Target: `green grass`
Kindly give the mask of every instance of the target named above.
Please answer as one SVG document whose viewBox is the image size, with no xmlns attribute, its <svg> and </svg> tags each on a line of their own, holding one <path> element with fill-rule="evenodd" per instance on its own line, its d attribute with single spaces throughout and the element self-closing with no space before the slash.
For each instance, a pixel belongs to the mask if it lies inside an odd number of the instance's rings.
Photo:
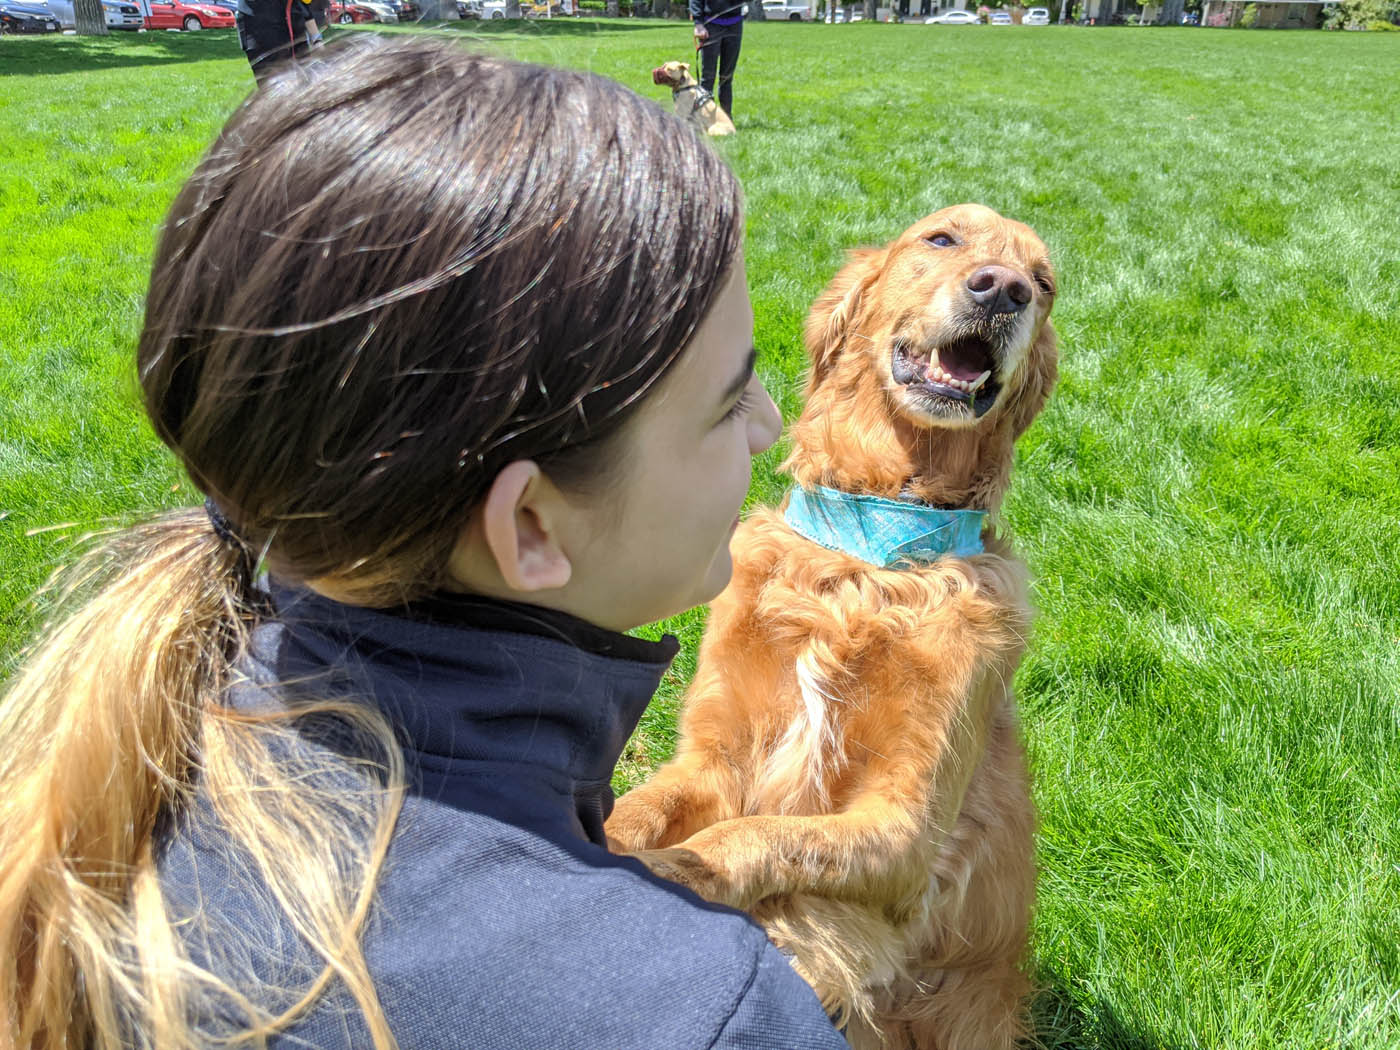
<svg viewBox="0 0 1400 1050">
<path fill-rule="evenodd" d="M 1036 970 L 1045 989 L 1036 1006 L 1040 1037 L 1051 1047 L 1381 1049 L 1400 1045 L 1400 233 L 1399 38 L 1377 34 L 751 25 L 736 86 L 739 137 L 721 144 L 748 191 L 748 257 L 765 375 L 788 416 L 798 408 L 802 316 L 849 246 L 886 240 L 920 215 L 958 200 L 981 200 L 1038 228 L 1059 268 L 1063 381 L 1048 410 L 1024 440 L 1003 520 L 1035 573 L 1040 619 L 1018 681 L 1041 814 Z M 25 600 L 77 533 L 102 519 L 195 500 L 138 412 L 130 363 L 154 232 L 181 179 L 252 81 L 228 33 L 0 42 L 7 117 L 0 135 L 0 525 L 0 652 L 18 647 Z M 450 32 L 523 57 L 596 70 L 661 100 L 646 71 L 690 50 L 686 26 L 627 21 L 453 28 Z M 673 623 L 688 646 L 623 764 L 620 786 L 642 775 L 672 747 L 675 699 L 691 666 L 700 617 Z M 752 497 L 770 502 L 782 491 L 771 454 L 760 467 Z"/>
</svg>

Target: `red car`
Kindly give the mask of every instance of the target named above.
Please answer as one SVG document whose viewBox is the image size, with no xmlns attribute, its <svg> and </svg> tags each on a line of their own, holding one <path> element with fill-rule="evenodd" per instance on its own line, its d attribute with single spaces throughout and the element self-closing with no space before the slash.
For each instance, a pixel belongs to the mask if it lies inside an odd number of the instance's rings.
<svg viewBox="0 0 1400 1050">
<path fill-rule="evenodd" d="M 234 13 L 225 7 L 182 0 L 150 0 L 149 11 L 144 20 L 146 29 L 180 29 L 192 31 L 208 28 L 226 28 L 235 26 Z"/>
<path fill-rule="evenodd" d="M 374 11 L 357 3 L 338 0 L 331 0 L 328 6 L 328 16 L 331 21 L 342 24 L 355 23 L 371 23 L 377 20 Z"/>
</svg>

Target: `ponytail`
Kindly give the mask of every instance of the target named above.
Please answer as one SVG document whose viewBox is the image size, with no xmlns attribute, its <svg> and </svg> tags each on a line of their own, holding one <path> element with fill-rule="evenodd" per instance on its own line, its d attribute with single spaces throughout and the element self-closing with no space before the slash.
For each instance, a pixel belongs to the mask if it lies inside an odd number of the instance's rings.
<svg viewBox="0 0 1400 1050">
<path fill-rule="evenodd" d="M 258 1044 L 295 1018 L 337 975 L 343 980 L 365 1015 L 377 1050 L 394 1046 L 357 943 L 398 806 L 402 757 L 387 726 L 359 704 L 320 704 L 313 710 L 338 715 L 381 746 L 372 775 L 361 762 L 351 769 L 366 790 L 334 799 L 318 798 L 299 771 L 268 751 L 273 739 L 293 731 L 291 712 L 252 715 L 228 709 L 222 701 L 255 619 L 248 554 L 234 538 L 217 536 L 203 510 L 184 510 L 118 534 L 69 575 L 58 605 L 77 609 L 47 626 L 0 698 L 0 979 L 0 1050 L 115 1049 L 133 1044 L 183 1050 L 197 1046 L 201 995 L 241 1004 L 246 1029 L 231 1041 Z M 156 866 L 159 827 L 190 803 L 196 790 L 211 802 L 231 849 L 251 861 L 271 899 L 324 962 L 321 974 L 280 1013 L 187 960 L 167 912 Z"/>
</svg>

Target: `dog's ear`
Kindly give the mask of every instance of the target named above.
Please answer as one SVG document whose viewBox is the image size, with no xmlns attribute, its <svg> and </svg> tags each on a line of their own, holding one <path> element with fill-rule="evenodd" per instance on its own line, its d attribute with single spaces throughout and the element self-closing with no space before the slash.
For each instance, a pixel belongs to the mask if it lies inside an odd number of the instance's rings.
<svg viewBox="0 0 1400 1050">
<path fill-rule="evenodd" d="M 884 248 L 864 248 L 851 251 L 847 264 L 839 271 L 813 305 L 805 324 L 805 341 L 813 364 L 809 390 L 813 389 L 825 378 L 840 355 L 855 323 L 859 320 L 864 304 L 880 273 L 886 252 Z"/>
<path fill-rule="evenodd" d="M 1057 337 L 1051 321 L 1047 317 L 1029 352 L 1024 365 L 1025 373 L 1022 379 L 1021 391 L 1010 407 L 1008 418 L 1012 439 L 1018 439 L 1044 407 L 1058 378 L 1058 358 Z"/>
<path fill-rule="evenodd" d="M 688 74 L 690 71 L 690 65 L 686 62 L 680 62 L 679 64 L 681 72 Z"/>
</svg>

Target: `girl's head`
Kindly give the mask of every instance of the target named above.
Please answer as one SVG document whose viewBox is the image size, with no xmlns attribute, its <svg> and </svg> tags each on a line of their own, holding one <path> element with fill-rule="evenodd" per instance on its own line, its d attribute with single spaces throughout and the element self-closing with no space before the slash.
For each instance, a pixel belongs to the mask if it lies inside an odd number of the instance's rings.
<svg viewBox="0 0 1400 1050">
<path fill-rule="evenodd" d="M 750 455 L 774 440 L 777 414 L 752 373 L 751 323 L 740 250 L 741 208 L 735 179 L 689 128 L 617 85 L 584 75 L 508 63 L 425 41 L 351 45 L 272 80 L 235 115 L 174 204 L 158 249 L 138 356 L 147 409 L 160 435 L 221 507 L 248 549 L 217 539 L 201 512 L 180 510 L 121 534 L 71 574 L 83 601 L 51 622 L 0 698 L 0 1046 L 207 1046 L 192 1016 L 240 1017 L 250 1043 L 288 1026 L 335 980 L 354 995 L 379 1050 L 395 1044 L 358 942 L 392 833 L 404 777 L 393 730 L 370 706 L 341 700 L 257 713 L 227 706 L 225 690 L 260 609 L 244 585 L 249 551 L 280 573 L 350 601 L 390 604 L 442 586 L 524 598 L 623 628 L 710 598 L 728 579 L 727 536 L 748 484 Z M 323 971 L 292 997 L 232 987 L 188 958 L 163 902 L 156 829 L 198 790 L 216 809 L 229 851 L 254 866 L 267 895 L 325 961 Z M 288 765 L 286 740 L 310 708 L 364 735 L 370 762 L 323 755 L 336 790 L 317 792 L 308 771 Z"/>
<path fill-rule="evenodd" d="M 506 62 L 435 43 L 353 46 L 313 63 L 311 75 L 278 78 L 235 115 L 174 204 L 157 253 L 139 357 L 146 405 L 160 435 L 271 569 L 352 601 L 381 605 L 451 586 L 538 600 L 622 628 L 707 600 L 727 581 L 727 531 L 747 488 L 749 455 L 776 437 L 776 413 L 751 374 L 751 321 L 742 270 L 740 193 L 733 175 L 688 127 L 617 84 L 588 75 Z M 726 416 L 740 396 L 749 419 Z"/>
</svg>

